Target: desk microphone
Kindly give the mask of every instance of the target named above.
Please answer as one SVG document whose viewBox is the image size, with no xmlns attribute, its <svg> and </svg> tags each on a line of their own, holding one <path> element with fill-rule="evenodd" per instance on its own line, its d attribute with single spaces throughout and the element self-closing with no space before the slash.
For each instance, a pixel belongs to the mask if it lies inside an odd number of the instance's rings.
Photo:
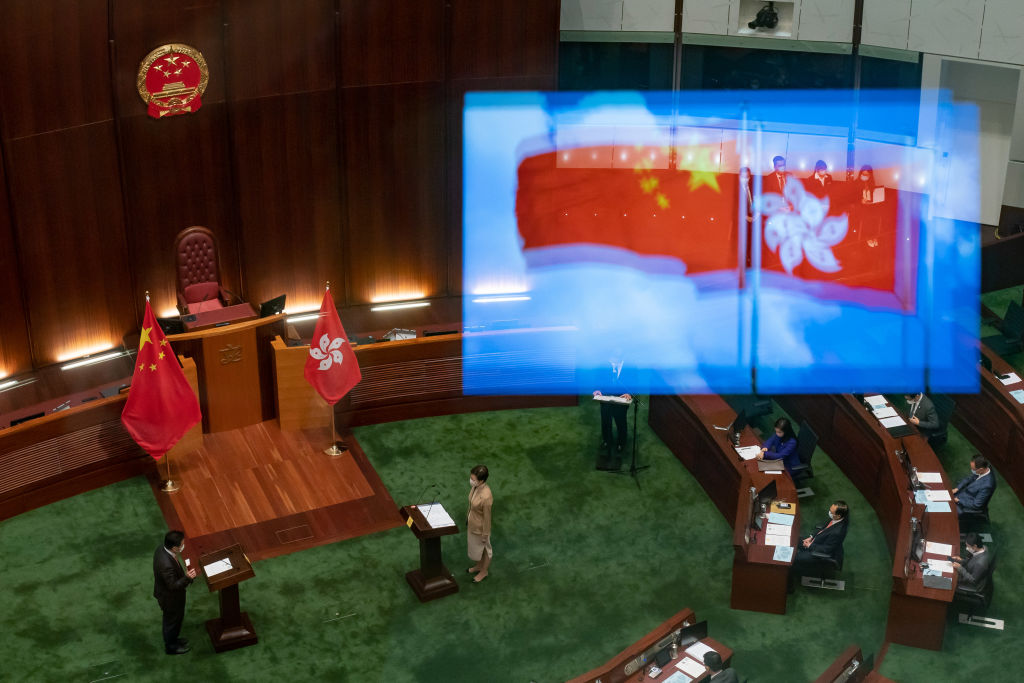
<svg viewBox="0 0 1024 683">
<path fill-rule="evenodd" d="M 439 486 L 435 483 L 431 484 L 428 484 L 414 500 L 413 505 L 418 504 L 414 501 L 421 499 L 422 495 L 429 489 L 432 487 L 438 488 L 436 487 Z"/>
</svg>

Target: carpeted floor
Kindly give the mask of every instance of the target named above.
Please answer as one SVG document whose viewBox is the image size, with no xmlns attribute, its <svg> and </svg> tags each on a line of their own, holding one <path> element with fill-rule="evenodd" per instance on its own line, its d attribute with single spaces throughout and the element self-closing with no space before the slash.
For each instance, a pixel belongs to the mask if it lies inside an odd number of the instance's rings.
<svg viewBox="0 0 1024 683">
<path fill-rule="evenodd" d="M 598 414 L 591 400 L 577 407 L 460 415 L 359 428 L 355 434 L 399 505 L 411 502 L 431 483 L 441 486 L 441 498 L 458 522 L 464 520 L 470 466 L 488 464 L 495 498 L 493 536 L 496 555 L 491 576 L 479 585 L 469 583 L 464 534 L 444 539 L 445 561 L 461 581 L 459 594 L 421 606 L 402 576 L 418 564 L 417 542 L 404 528 L 256 563 L 256 578 L 242 585 L 242 600 L 261 637 L 258 646 L 216 656 L 210 648 L 202 622 L 217 615 L 216 599 L 200 581 L 190 589 L 184 634 L 196 648 L 185 657 L 162 654 L 159 611 L 152 597 L 151 556 L 166 529 L 147 483 L 139 478 L 84 494 L 0 523 L 0 679 L 16 681 L 90 681 L 121 674 L 131 680 L 561 681 L 598 665 L 687 605 L 709 621 L 711 634 L 736 650 L 734 665 L 750 681 L 811 681 L 851 642 L 872 653 L 881 647 L 892 568 L 880 526 L 869 505 L 822 452 L 815 455 L 814 497 L 805 501 L 805 524 L 812 525 L 836 497 L 851 503 L 851 529 L 846 542 L 845 592 L 798 589 L 784 617 L 728 609 L 732 552 L 729 527 L 697 483 L 640 420 L 640 460 L 651 465 L 638 481 L 593 470 Z M 1024 598 L 1016 589 L 1024 543 L 1024 510 L 1002 481 L 991 506 L 995 543 L 1000 559 L 992 615 L 1009 620 L 1003 633 L 949 622 L 943 653 L 891 646 L 881 673 L 900 681 L 944 681 L 968 675 L 992 681 L 1018 681 L 1017 651 Z M 962 474 L 974 449 L 954 429 L 940 454 L 948 472 Z"/>
</svg>

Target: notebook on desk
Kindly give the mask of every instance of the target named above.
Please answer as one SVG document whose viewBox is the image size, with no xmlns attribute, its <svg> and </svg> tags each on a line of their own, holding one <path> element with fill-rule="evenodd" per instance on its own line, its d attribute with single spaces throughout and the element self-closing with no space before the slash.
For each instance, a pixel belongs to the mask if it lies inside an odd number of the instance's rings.
<svg viewBox="0 0 1024 683">
<path fill-rule="evenodd" d="M 923 585 L 927 588 L 931 588 L 947 590 L 952 588 L 952 577 L 929 575 L 923 575 Z"/>
<path fill-rule="evenodd" d="M 784 463 L 780 460 L 758 460 L 758 470 L 762 472 L 771 471 L 780 471 L 784 470 Z"/>
<path fill-rule="evenodd" d="M 900 425 L 892 428 L 887 428 L 888 433 L 895 438 L 899 438 L 912 435 L 915 433 L 914 429 L 908 425 Z"/>
</svg>

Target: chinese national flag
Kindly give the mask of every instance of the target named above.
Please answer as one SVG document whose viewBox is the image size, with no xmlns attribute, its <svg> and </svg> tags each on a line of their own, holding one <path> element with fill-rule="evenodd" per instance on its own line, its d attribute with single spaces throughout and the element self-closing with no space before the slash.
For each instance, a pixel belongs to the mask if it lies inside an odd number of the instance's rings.
<svg viewBox="0 0 1024 683">
<path fill-rule="evenodd" d="M 323 298 L 318 321 L 315 328 L 308 358 L 304 370 L 304 377 L 330 405 L 334 405 L 355 385 L 361 380 L 361 372 L 355 355 L 349 343 L 328 288 Z"/>
<path fill-rule="evenodd" d="M 175 355 L 158 324 L 147 300 L 133 379 L 121 420 L 127 430 L 139 446 L 158 460 L 193 426 L 202 419 L 198 399 L 186 379 Z"/>
</svg>

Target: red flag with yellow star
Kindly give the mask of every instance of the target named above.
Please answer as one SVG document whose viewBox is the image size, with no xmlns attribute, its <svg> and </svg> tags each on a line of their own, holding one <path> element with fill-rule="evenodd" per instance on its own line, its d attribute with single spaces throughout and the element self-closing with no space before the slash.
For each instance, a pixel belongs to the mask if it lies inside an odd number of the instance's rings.
<svg viewBox="0 0 1024 683">
<path fill-rule="evenodd" d="M 144 318 L 131 388 L 121 418 L 126 429 L 142 449 L 158 460 L 193 426 L 201 420 L 199 403 L 161 329 L 157 323 L 147 298 Z"/>
</svg>

